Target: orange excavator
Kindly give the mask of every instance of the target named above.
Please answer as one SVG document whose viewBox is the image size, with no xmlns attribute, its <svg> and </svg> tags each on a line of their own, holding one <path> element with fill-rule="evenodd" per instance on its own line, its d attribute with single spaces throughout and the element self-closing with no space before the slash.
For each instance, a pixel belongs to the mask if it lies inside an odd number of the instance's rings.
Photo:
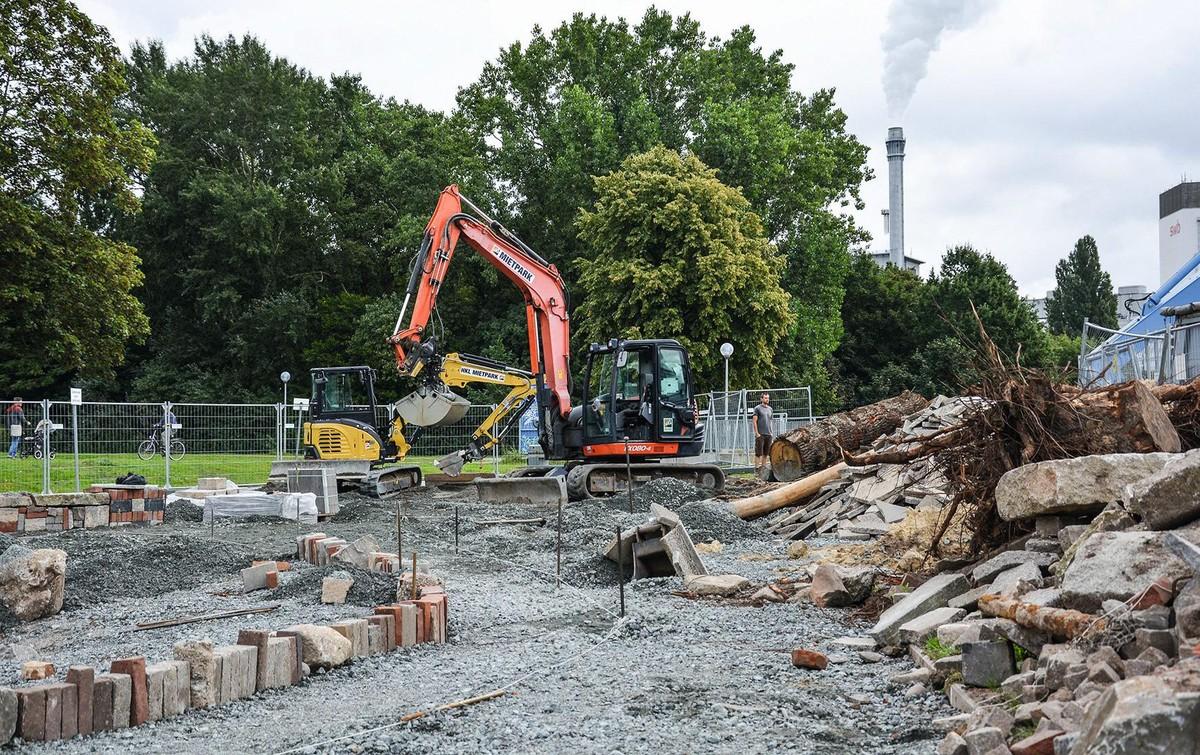
<svg viewBox="0 0 1200 755">
<path fill-rule="evenodd" d="M 589 345 L 580 405 L 572 405 L 569 305 L 565 284 L 556 267 L 468 200 L 453 185 L 443 190 L 413 262 L 403 307 L 390 340 L 401 375 L 424 378 L 422 388 L 396 405 L 401 415 L 410 425 L 436 425 L 446 414 L 457 414 L 464 400 L 450 392 L 446 375 L 455 374 L 458 386 L 469 382 L 473 371 L 523 377 L 532 383 L 521 401 L 513 401 L 501 416 L 489 417 L 492 428 L 516 420 L 530 402 L 536 402 L 540 444 L 547 460 L 564 461 L 563 465 L 519 469 L 510 476 L 529 478 L 564 476 L 571 499 L 616 493 L 656 478 L 677 478 L 714 491 L 724 488 L 724 474 L 718 465 L 678 461 L 701 455 L 704 430 L 699 418 L 687 351 L 674 339 L 610 340 Z M 435 315 L 439 295 L 460 241 L 482 256 L 516 286 L 525 300 L 530 369 L 523 370 L 469 354 L 443 354 L 430 322 Z M 455 474 L 465 462 L 477 459 L 503 435 L 490 429 L 476 434 L 469 446 L 437 462 L 440 468 Z M 407 328 L 401 326 L 411 307 Z"/>
</svg>

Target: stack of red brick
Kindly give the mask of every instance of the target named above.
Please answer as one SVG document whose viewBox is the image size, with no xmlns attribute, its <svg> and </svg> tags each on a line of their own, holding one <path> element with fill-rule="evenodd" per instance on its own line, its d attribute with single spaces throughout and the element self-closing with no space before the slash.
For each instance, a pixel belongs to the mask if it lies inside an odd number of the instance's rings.
<svg viewBox="0 0 1200 755">
<path fill-rule="evenodd" d="M 341 538 L 318 532 L 297 537 L 297 554 L 299 558 L 316 565 L 328 565 L 338 558 L 339 554 L 348 549 L 351 544 Z M 372 571 L 395 573 L 403 571 L 398 554 L 380 551 L 372 551 L 361 555 L 364 559 L 358 564 Z"/>
<path fill-rule="evenodd" d="M 107 485 L 93 485 L 88 489 L 94 493 L 107 493 L 110 500 L 110 511 L 109 522 L 110 526 L 162 524 L 165 512 L 165 491 L 157 486 Z"/>
</svg>

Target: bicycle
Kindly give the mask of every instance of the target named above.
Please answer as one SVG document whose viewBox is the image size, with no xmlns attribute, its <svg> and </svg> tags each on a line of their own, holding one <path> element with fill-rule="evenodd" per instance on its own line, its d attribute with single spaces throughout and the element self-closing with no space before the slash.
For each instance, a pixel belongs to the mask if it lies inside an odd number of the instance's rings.
<svg viewBox="0 0 1200 755">
<path fill-rule="evenodd" d="M 148 460 L 159 454 L 166 456 L 167 452 L 162 441 L 162 431 L 161 427 L 154 427 L 147 438 L 138 445 L 137 454 L 141 460 Z M 182 458 L 186 453 L 186 447 L 182 440 L 172 436 L 170 440 L 170 459 L 174 461 Z"/>
</svg>

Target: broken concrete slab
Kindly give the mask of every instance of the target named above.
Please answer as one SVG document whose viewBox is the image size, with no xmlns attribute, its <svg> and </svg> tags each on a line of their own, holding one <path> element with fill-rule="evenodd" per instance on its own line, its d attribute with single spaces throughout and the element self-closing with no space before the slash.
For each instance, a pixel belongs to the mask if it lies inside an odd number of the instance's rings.
<svg viewBox="0 0 1200 755">
<path fill-rule="evenodd" d="M 1026 562 L 1015 567 L 1002 572 L 994 578 L 990 586 L 993 592 L 1003 594 L 1015 593 L 1022 584 L 1030 585 L 1035 589 L 1042 584 L 1042 570 L 1036 563 Z"/>
<path fill-rule="evenodd" d="M 1200 681 L 1200 659 L 1186 659 L 1162 675 L 1140 676 L 1116 683 L 1106 689 L 1088 709 L 1080 727 L 1080 734 L 1071 751 L 1072 755 L 1094 752 L 1195 753 L 1197 748 L 1196 732 L 1200 730 Z"/>
<path fill-rule="evenodd" d="M 1016 549 L 1003 552 L 975 567 L 971 573 L 971 577 L 976 586 L 992 582 L 996 576 L 1005 571 L 1025 563 L 1032 563 L 1041 568 L 1047 567 L 1058 558 L 1055 554 L 1037 552 L 1020 549 Z"/>
<path fill-rule="evenodd" d="M 334 575 L 323 578 L 322 585 L 321 602 L 327 604 L 344 604 L 348 593 L 355 581 L 347 574 L 341 571 Z"/>
<path fill-rule="evenodd" d="M 685 527 L 680 523 L 670 529 L 660 538 L 677 576 L 685 578 L 708 574 L 705 566 L 694 545 Z"/>
<path fill-rule="evenodd" d="M 963 643 L 960 647 L 963 658 L 963 680 L 965 684 L 975 687 L 995 687 L 1014 674 L 1014 666 L 1012 650 L 1006 639 Z"/>
<path fill-rule="evenodd" d="M 915 617 L 933 609 L 945 606 L 950 598 L 962 594 L 970 587 L 965 577 L 959 574 L 947 573 L 936 575 L 918 587 L 898 603 L 885 610 L 869 633 L 879 644 L 894 644 L 898 639 L 900 626 Z"/>
<path fill-rule="evenodd" d="M 899 640 L 903 643 L 921 645 L 930 637 L 935 635 L 941 626 L 955 622 L 962 618 L 967 613 L 963 610 L 945 606 L 922 614 L 913 618 L 899 627 Z"/>
<path fill-rule="evenodd" d="M 749 580 L 738 575 L 708 575 L 692 577 L 684 581 L 684 588 L 700 596 L 727 596 L 735 593 L 749 585 Z"/>
<path fill-rule="evenodd" d="M 275 567 L 273 561 L 256 566 L 252 566 L 241 570 L 240 574 L 243 582 L 243 592 L 250 592 L 270 587 L 271 580 L 270 575 L 277 572 L 277 567 Z"/>
<path fill-rule="evenodd" d="M 1107 599 L 1124 601 L 1145 590 L 1158 578 L 1179 579 L 1190 576 L 1191 570 L 1186 563 L 1175 556 L 1166 545 L 1166 533 L 1158 532 L 1097 532 L 1078 544 L 1075 556 L 1063 575 L 1061 588 L 1067 604 L 1084 611 L 1094 611 Z"/>
<path fill-rule="evenodd" d="M 1186 524 L 1200 517 L 1200 449 L 1176 456 L 1154 474 L 1129 484 L 1125 491 L 1125 508 L 1151 529 L 1164 530 Z"/>
<path fill-rule="evenodd" d="M 995 490 L 998 513 L 1003 520 L 1010 521 L 1054 514 L 1086 513 L 1098 511 L 1111 502 L 1122 500 L 1126 486 L 1146 478 L 1158 472 L 1177 455 L 1168 453 L 1130 454 L 1096 455 L 1027 464 L 1011 470 L 1000 477 Z"/>
</svg>

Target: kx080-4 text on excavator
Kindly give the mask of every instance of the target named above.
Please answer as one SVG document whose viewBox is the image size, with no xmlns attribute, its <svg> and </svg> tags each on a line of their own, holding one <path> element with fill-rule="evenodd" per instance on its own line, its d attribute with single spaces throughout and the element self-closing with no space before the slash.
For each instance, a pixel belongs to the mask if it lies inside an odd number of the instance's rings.
<svg viewBox="0 0 1200 755">
<path fill-rule="evenodd" d="M 391 406 L 387 420 L 380 425 L 373 370 L 367 367 L 314 368 L 310 421 L 304 427 L 306 456 L 315 463 L 335 467 L 340 479 L 357 479 L 369 493 L 384 494 L 419 484 L 422 476 L 418 465 L 379 466 L 404 459 L 422 428 L 459 422 L 470 404 L 450 389 L 475 384 L 506 386 L 510 391 L 473 433 L 467 447 L 439 459 L 435 465 L 455 476 L 467 462 L 483 458 L 533 401 L 537 404 L 540 444 L 547 460 L 567 462 L 561 466 L 527 467 L 511 474 L 536 484 L 536 478 L 564 476 L 572 499 L 615 493 L 657 477 L 674 477 L 715 491 L 723 488 L 724 476 L 719 466 L 670 461 L 701 454 L 704 431 L 696 410 L 687 352 L 672 339 L 611 340 L 588 348 L 581 405 L 572 407 L 567 292 L 556 268 L 459 194 L 456 185 L 443 190 L 413 262 L 403 307 L 390 340 L 401 375 L 421 378 L 421 388 Z M 455 353 L 442 354 L 428 326 L 459 240 L 475 250 L 517 286 L 525 301 L 531 370 L 523 370 L 477 356 Z M 407 327 L 401 328 L 411 306 L 412 314 Z M 298 463 L 278 462 L 280 470 Z"/>
</svg>

